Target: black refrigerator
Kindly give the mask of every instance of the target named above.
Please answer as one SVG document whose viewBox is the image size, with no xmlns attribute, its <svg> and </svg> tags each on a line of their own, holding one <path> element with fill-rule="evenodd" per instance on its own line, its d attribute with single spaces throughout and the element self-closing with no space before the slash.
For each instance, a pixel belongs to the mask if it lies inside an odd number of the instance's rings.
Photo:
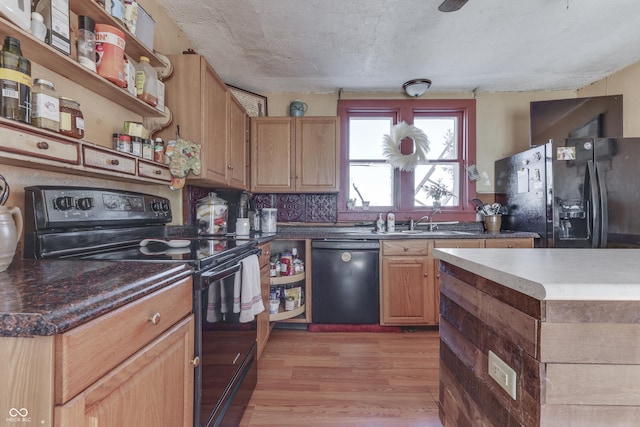
<svg viewBox="0 0 640 427">
<path fill-rule="evenodd" d="M 537 232 L 541 237 L 535 244 L 540 247 L 584 248 L 640 248 L 640 138 L 572 138 L 552 140 L 548 143 L 497 161 L 495 165 L 496 200 L 506 206 L 507 213 L 503 217 L 503 230 Z"/>
</svg>

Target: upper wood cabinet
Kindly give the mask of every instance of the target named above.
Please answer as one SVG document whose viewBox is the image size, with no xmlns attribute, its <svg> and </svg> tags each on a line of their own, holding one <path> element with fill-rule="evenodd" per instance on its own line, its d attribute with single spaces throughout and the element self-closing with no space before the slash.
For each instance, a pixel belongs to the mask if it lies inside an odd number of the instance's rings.
<svg viewBox="0 0 640 427">
<path fill-rule="evenodd" d="M 251 119 L 251 190 L 256 192 L 339 192 L 340 155 L 339 117 L 260 117 Z"/>
<path fill-rule="evenodd" d="M 229 184 L 235 188 L 248 189 L 249 167 L 249 117 L 244 108 L 231 92 L 226 92 L 229 99 L 229 112 L 228 116 L 229 130 L 229 142 L 227 171 Z"/>
<path fill-rule="evenodd" d="M 187 179 L 199 185 L 229 187 L 247 189 L 246 166 L 246 114 L 241 105 L 236 102 L 228 91 L 226 85 L 207 61 L 201 55 L 186 54 L 169 57 L 175 68 L 171 77 L 165 81 L 166 95 L 166 103 L 174 114 L 173 126 L 163 132 L 164 139 L 175 139 L 176 126 L 179 126 L 181 138 L 201 144 L 200 156 L 202 165 L 200 175 L 189 174 Z"/>
</svg>

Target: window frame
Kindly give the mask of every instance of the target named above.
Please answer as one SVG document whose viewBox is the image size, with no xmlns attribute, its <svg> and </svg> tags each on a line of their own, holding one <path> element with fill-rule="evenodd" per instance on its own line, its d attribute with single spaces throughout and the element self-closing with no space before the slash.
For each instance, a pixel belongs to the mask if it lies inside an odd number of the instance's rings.
<svg viewBox="0 0 640 427">
<path fill-rule="evenodd" d="M 455 207 L 443 207 L 438 219 L 449 220 L 470 221 L 475 220 L 475 206 L 469 201 L 476 197 L 476 183 L 467 178 L 465 167 L 476 163 L 476 99 L 439 99 L 417 100 L 387 99 L 389 100 L 338 100 L 338 115 L 340 119 L 340 134 L 341 138 L 340 161 L 341 174 L 340 191 L 338 195 L 338 221 L 371 221 L 376 219 L 380 213 L 385 213 L 391 210 L 395 213 L 397 220 L 407 220 L 411 217 L 416 218 L 431 212 L 430 208 L 414 208 L 414 173 L 394 170 L 394 205 L 392 209 L 371 207 L 369 211 L 357 210 L 348 210 L 346 204 L 349 192 L 349 125 L 351 117 L 363 117 L 381 115 L 393 117 L 394 124 L 401 122 L 413 123 L 414 117 L 431 115 L 438 116 L 459 115 L 460 155 L 460 204 Z"/>
</svg>

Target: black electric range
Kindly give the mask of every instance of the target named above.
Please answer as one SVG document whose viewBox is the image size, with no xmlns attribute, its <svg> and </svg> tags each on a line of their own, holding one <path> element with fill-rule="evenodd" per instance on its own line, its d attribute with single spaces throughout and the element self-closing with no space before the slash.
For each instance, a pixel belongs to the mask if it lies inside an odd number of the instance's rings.
<svg viewBox="0 0 640 427">
<path fill-rule="evenodd" d="M 111 189 L 82 187 L 46 186 L 25 187 L 25 234 L 24 257 L 41 259 L 64 258 L 116 261 L 177 262 L 189 264 L 194 269 L 193 308 L 195 323 L 195 352 L 201 362 L 194 370 L 194 426 L 238 426 L 257 381 L 256 344 L 256 320 L 242 323 L 238 312 L 231 310 L 226 312 L 216 311 L 215 307 L 232 307 L 238 295 L 234 295 L 236 275 L 241 271 L 243 259 L 260 253 L 255 239 L 237 239 L 233 236 L 198 236 L 181 228 L 178 235 L 168 224 L 173 220 L 169 199 L 152 195 Z M 143 239 L 188 240 L 188 246 L 173 249 L 162 243 L 150 243 L 144 247 L 139 244 Z"/>
</svg>

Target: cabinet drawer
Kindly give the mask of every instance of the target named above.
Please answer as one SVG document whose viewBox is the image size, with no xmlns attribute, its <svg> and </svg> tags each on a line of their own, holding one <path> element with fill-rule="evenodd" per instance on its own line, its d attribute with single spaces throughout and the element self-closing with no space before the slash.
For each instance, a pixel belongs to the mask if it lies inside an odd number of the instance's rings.
<svg viewBox="0 0 640 427">
<path fill-rule="evenodd" d="M 434 248 L 480 248 L 484 247 L 484 240 L 480 239 L 443 239 L 441 240 L 434 240 Z"/>
<path fill-rule="evenodd" d="M 136 175 L 136 162 L 134 158 L 129 157 L 117 154 L 109 150 L 104 150 L 94 147 L 83 146 L 84 164 L 86 167 L 112 171 L 132 175 Z"/>
<path fill-rule="evenodd" d="M 505 239 L 485 239 L 485 247 L 488 248 L 533 248 L 533 239 L 525 238 L 509 238 Z"/>
<path fill-rule="evenodd" d="M 63 404 L 165 331 L 192 311 L 192 281 L 189 277 L 148 295 L 56 337 L 56 379 L 55 396 L 56 404 Z"/>
<path fill-rule="evenodd" d="M 76 165 L 80 164 L 80 144 L 77 142 L 47 138 L 41 135 L 25 131 L 18 131 L 0 127 L 0 150 L 28 156 Z"/>
<path fill-rule="evenodd" d="M 138 175 L 142 177 L 150 178 L 159 180 L 167 182 L 171 182 L 172 178 L 171 174 L 168 167 L 161 165 L 139 160 L 138 163 Z"/>
<path fill-rule="evenodd" d="M 430 241 L 425 239 L 417 239 L 415 240 L 396 240 L 382 241 L 382 253 L 384 256 L 393 255 L 429 255 L 429 247 Z"/>
</svg>

